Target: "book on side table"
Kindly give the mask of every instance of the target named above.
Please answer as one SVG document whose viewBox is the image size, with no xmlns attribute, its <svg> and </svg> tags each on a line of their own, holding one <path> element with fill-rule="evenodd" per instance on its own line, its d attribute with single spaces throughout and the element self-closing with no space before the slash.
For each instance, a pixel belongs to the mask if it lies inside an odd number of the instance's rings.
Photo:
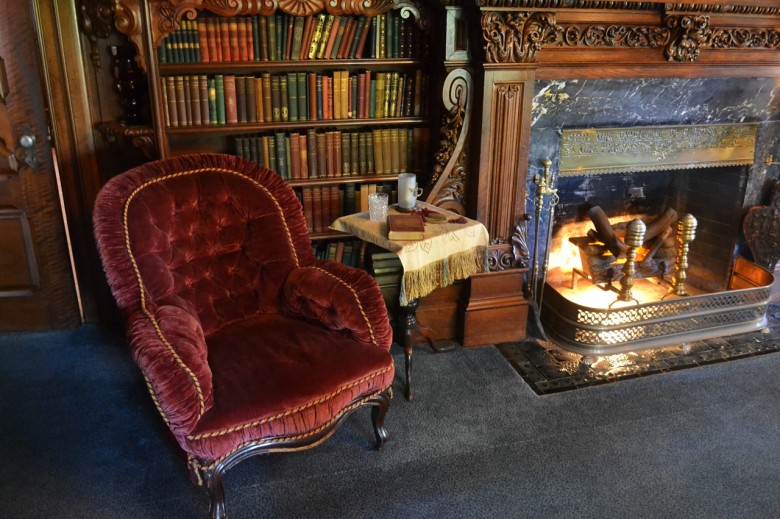
<svg viewBox="0 0 780 519">
<path fill-rule="evenodd" d="M 419 240 L 424 238 L 424 223 L 421 215 L 416 213 L 409 214 L 395 214 L 389 215 L 387 220 L 388 224 L 388 239 L 393 240 Z"/>
</svg>

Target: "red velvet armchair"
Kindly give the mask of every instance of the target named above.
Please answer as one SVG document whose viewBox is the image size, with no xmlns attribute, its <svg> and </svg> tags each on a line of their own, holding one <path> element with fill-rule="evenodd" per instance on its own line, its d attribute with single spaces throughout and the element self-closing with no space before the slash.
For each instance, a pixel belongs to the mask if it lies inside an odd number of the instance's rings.
<svg viewBox="0 0 780 519">
<path fill-rule="evenodd" d="M 368 273 L 336 263 L 315 259 L 300 204 L 291 187 L 275 173 L 242 159 L 225 155 L 203 154 L 151 162 L 111 179 L 99 193 L 94 211 L 96 241 L 111 290 L 125 318 L 130 351 L 143 373 L 155 404 L 188 459 L 193 479 L 209 489 L 212 517 L 226 517 L 222 480 L 226 470 L 250 456 L 274 452 L 306 449 L 320 444 L 356 409 L 370 405 L 377 448 L 388 439 L 383 420 L 389 405 L 388 391 L 395 374 L 389 350 L 393 335 L 380 290 Z"/>
</svg>

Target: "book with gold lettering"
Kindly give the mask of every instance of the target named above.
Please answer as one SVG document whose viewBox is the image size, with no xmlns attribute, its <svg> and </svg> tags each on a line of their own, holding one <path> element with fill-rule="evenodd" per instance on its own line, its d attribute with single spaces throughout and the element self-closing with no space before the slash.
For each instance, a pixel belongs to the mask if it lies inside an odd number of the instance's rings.
<svg viewBox="0 0 780 519">
<path fill-rule="evenodd" d="M 421 215 L 417 213 L 410 213 L 408 214 L 392 214 L 387 216 L 388 232 L 388 239 L 393 240 L 419 240 L 424 238 L 425 226 Z"/>
</svg>

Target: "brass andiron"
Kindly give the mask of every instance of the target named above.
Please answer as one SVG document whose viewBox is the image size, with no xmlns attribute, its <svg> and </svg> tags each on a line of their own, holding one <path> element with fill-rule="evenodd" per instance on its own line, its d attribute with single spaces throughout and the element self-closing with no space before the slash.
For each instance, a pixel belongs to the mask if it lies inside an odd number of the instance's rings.
<svg viewBox="0 0 780 519">
<path fill-rule="evenodd" d="M 623 272 L 620 281 L 621 288 L 618 293 L 617 300 L 627 302 L 634 301 L 639 305 L 639 301 L 633 297 L 632 290 L 634 283 L 634 276 L 636 272 L 636 255 L 639 247 L 643 244 L 646 231 L 646 224 L 639 219 L 633 219 L 626 227 L 625 243 L 627 247 L 626 256 L 626 261 L 623 267 Z"/>
<path fill-rule="evenodd" d="M 550 197 L 547 237 L 547 253 L 544 263 L 544 269 L 542 275 L 546 276 L 547 263 L 549 258 L 549 246 L 553 225 L 554 209 L 559 200 L 557 192 L 557 189 L 553 188 L 554 180 L 550 170 L 552 162 L 549 158 L 542 161 L 544 169 L 543 175 L 534 175 L 534 182 L 537 187 L 536 192 L 535 219 L 533 280 L 528 286 L 532 299 L 541 306 L 542 289 L 539 288 L 540 266 L 540 258 L 538 252 L 539 236 L 541 217 L 545 202 L 545 198 Z"/>
<path fill-rule="evenodd" d="M 687 275 L 689 245 L 694 240 L 697 223 L 697 219 L 689 213 L 682 217 L 678 222 L 677 230 L 678 252 L 676 262 L 676 268 L 671 287 L 670 292 L 678 296 L 685 296 L 689 295 L 684 286 Z"/>
</svg>

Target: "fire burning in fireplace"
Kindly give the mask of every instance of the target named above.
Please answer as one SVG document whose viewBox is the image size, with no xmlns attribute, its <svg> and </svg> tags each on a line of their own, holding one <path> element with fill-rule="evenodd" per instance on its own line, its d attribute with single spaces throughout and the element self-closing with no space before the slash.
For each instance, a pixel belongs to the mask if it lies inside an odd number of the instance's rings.
<svg viewBox="0 0 780 519">
<path fill-rule="evenodd" d="M 627 190 L 641 200 L 632 206 L 642 211 L 610 215 L 599 206 L 541 184 L 561 202 L 561 216 L 549 233 L 549 259 L 544 262 L 544 288 L 535 295 L 541 307 L 542 322 L 560 347 L 586 356 L 611 354 L 757 330 L 766 327 L 766 311 L 773 281 L 772 273 L 734 253 L 738 231 L 739 200 L 719 203 L 709 198 L 712 190 L 739 191 L 744 188 L 744 166 L 753 162 L 756 125 L 714 125 L 698 126 L 563 131 L 560 162 L 560 176 L 581 187 L 588 184 L 593 175 L 644 173 L 647 185 Z M 694 240 L 699 231 L 703 238 L 701 246 Z M 730 204 L 734 210 L 723 211 Z M 694 208 L 701 214 L 690 214 Z M 544 200 L 536 206 L 541 210 Z"/>
</svg>

